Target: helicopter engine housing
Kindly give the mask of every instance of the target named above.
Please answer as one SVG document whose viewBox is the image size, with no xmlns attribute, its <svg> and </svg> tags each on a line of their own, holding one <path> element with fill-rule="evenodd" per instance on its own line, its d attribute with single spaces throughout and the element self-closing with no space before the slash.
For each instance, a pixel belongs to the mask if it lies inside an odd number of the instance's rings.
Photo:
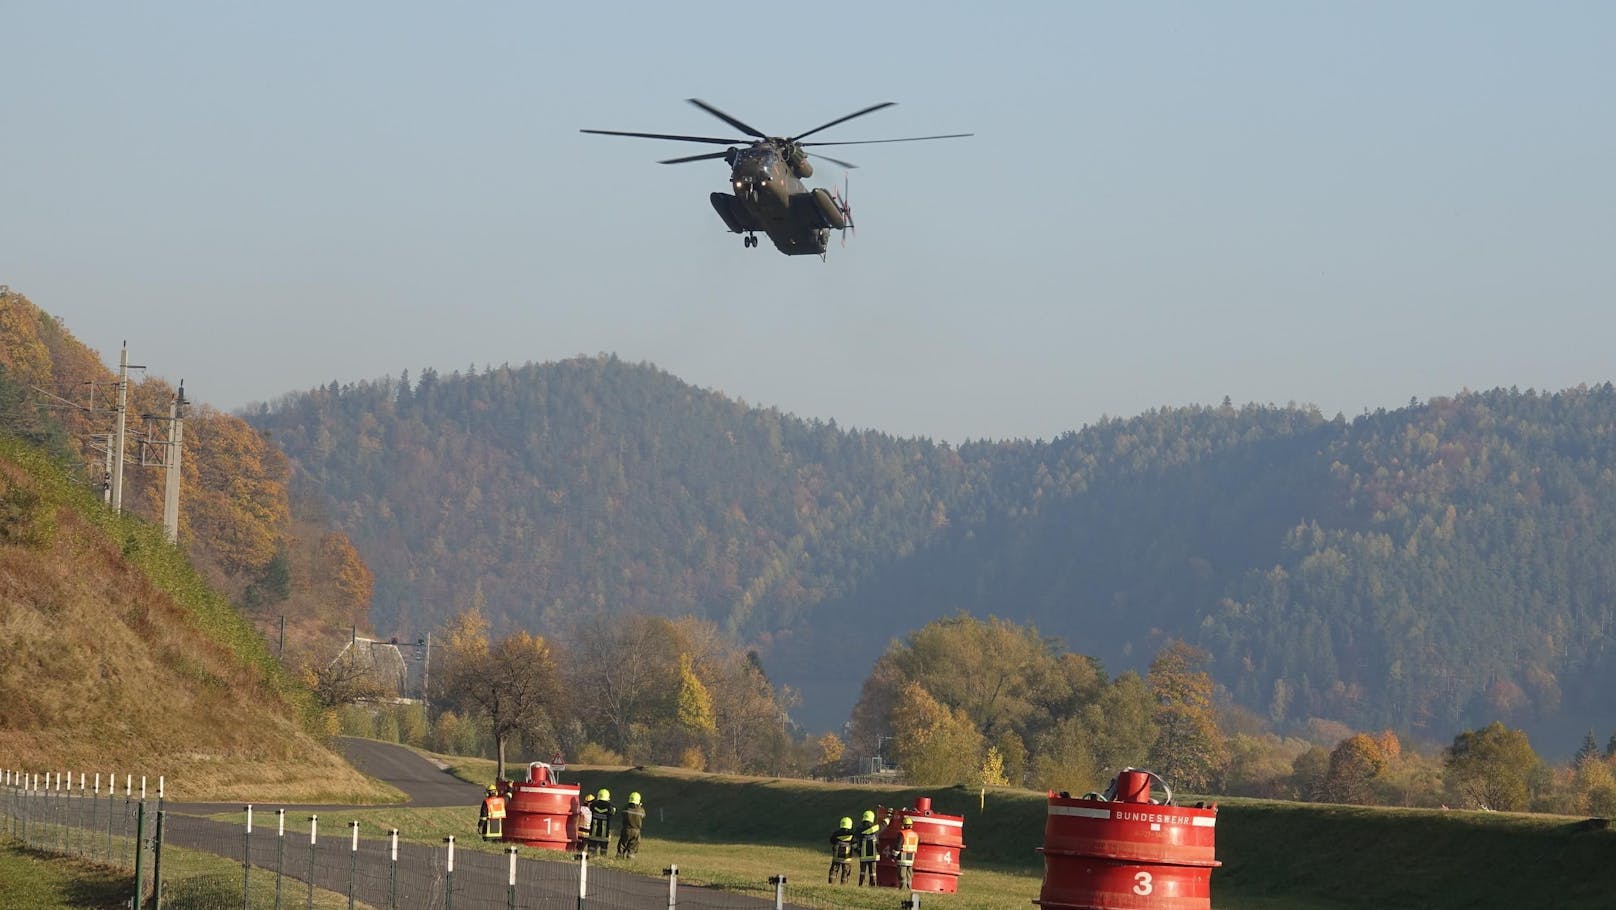
<svg viewBox="0 0 1616 910">
<path fill-rule="evenodd" d="M 815 204 L 826 226 L 838 230 L 846 228 L 848 224 L 841 209 L 827 191 L 822 188 L 815 188 L 812 193 Z"/>
<path fill-rule="evenodd" d="M 812 176 L 814 169 L 806 153 L 800 146 L 792 145 L 784 156 L 794 175 L 799 178 L 807 178 Z"/>
</svg>

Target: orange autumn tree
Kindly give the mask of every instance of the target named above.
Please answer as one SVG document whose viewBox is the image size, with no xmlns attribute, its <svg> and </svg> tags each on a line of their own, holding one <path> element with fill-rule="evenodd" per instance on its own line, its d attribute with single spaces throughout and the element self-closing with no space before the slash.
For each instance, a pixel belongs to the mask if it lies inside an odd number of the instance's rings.
<svg viewBox="0 0 1616 910">
<path fill-rule="evenodd" d="M 186 531 L 231 575 L 259 571 L 275 556 L 291 517 L 286 484 L 290 472 L 284 455 L 244 422 L 203 405 L 192 410 L 185 423 L 182 501 L 182 531 Z"/>
</svg>

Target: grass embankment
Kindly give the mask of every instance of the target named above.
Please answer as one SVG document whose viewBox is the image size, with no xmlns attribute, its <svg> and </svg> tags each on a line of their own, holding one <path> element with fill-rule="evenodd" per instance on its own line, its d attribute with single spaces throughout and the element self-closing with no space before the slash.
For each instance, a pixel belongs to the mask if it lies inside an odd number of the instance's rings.
<svg viewBox="0 0 1616 910">
<path fill-rule="evenodd" d="M 361 776 L 308 733 L 308 695 L 284 675 L 246 618 L 201 580 L 180 549 L 165 542 L 159 527 L 112 512 L 48 457 L 11 439 L 0 438 L 0 752 L 6 767 L 141 776 L 166 776 L 170 799 L 210 799 L 387 801 L 398 794 Z"/>
<path fill-rule="evenodd" d="M 127 907 L 132 889 L 133 876 L 121 870 L 87 864 L 82 861 L 41 853 L 13 844 L 3 844 L 0 850 L 0 910 L 54 910 L 58 908 L 82 908 L 86 910 L 109 910 Z"/>
<path fill-rule="evenodd" d="M 133 873 L 76 858 L 38 852 L 14 843 L 0 844 L 0 910 L 126 910 L 133 891 Z M 235 907 L 241 904 L 242 876 L 239 862 L 206 853 L 169 846 L 164 847 L 165 905 L 185 907 Z M 252 906 L 268 907 L 274 888 L 273 872 L 253 870 Z M 313 893 L 313 905 L 321 910 L 341 910 L 349 905 L 345 896 L 318 887 Z M 307 884 L 287 878 L 284 883 L 287 906 L 304 906 L 307 902 Z"/>
<path fill-rule="evenodd" d="M 1220 804 L 1216 854 L 1224 865 L 1212 873 L 1213 905 L 1220 910 L 1322 910 L 1503 907 L 1608 908 L 1616 904 L 1616 833 L 1575 818 L 1461 811 L 1387 809 L 1230 799 Z M 927 898 L 963 910 L 1027 909 L 1041 886 L 1043 867 L 1039 853 L 1047 804 L 1040 793 L 991 789 L 982 808 L 976 792 L 953 788 L 906 789 L 698 774 L 671 769 L 569 769 L 563 779 L 582 782 L 588 792 L 607 787 L 620 804 L 630 791 L 641 791 L 649 812 L 642 855 L 632 863 L 612 864 L 654 876 L 676 862 L 684 879 L 764 892 L 767 876 L 785 873 L 794 899 L 831 906 L 890 908 L 891 891 L 861 894 L 851 888 L 828 888 L 820 882 L 828 864 L 825 840 L 837 819 L 877 805 L 912 805 L 915 796 L 932 796 L 935 811 L 965 817 L 960 894 Z M 374 823 L 429 842 L 452 832 L 471 840 L 476 807 L 450 810 L 375 810 Z M 459 759 L 454 772 L 479 784 L 492 778 L 492 763 Z"/>
</svg>

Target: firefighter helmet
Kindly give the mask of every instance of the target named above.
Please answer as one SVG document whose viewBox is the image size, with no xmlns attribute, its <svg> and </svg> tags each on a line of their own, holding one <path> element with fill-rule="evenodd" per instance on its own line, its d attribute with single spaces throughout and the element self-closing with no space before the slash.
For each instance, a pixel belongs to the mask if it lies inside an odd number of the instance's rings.
<svg viewBox="0 0 1616 910">
<path fill-rule="evenodd" d="M 845 828 L 852 828 L 852 821 L 850 817 L 842 817 L 840 820 L 840 827 Z"/>
<path fill-rule="evenodd" d="M 609 790 L 603 788 L 598 791 L 597 799 L 604 801 L 610 801 L 610 795 Z"/>
<path fill-rule="evenodd" d="M 901 825 L 905 828 L 912 827 L 914 823 L 912 818 L 906 815 L 902 820 Z"/>
<path fill-rule="evenodd" d="M 874 822 L 876 818 L 875 812 L 872 810 L 864 810 L 861 820 L 867 823 Z"/>
<path fill-rule="evenodd" d="M 497 793 L 497 788 L 495 784 L 491 784 L 486 787 L 486 793 L 493 794 Z"/>
<path fill-rule="evenodd" d="M 641 801 L 641 796 L 639 792 L 635 791 L 630 793 L 628 799 L 628 805 L 639 805 Z"/>
</svg>

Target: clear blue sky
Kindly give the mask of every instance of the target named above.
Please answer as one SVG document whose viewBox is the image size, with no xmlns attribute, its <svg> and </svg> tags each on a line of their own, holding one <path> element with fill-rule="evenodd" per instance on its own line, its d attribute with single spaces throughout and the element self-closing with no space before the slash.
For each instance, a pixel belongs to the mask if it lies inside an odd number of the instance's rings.
<svg viewBox="0 0 1616 910">
<path fill-rule="evenodd" d="M 1554 389 L 1616 376 L 1616 3 L 783 3 L 779 4 L 13 3 L 0 6 L 0 275 L 113 362 L 125 337 L 133 360 L 224 409 L 325 383 L 611 351 L 744 400 L 853 426 L 942 439 L 1041 437 L 1165 404 L 1299 401 L 1346 413 L 1495 384 Z M 846 148 L 859 235 L 824 262 L 747 248 L 723 230 L 705 197 L 727 183 L 722 162 L 661 167 L 656 159 L 712 148 L 578 134 L 580 127 L 728 136 L 731 129 L 683 102 L 694 95 L 772 133 L 793 134 L 880 100 L 900 104 L 815 137 L 848 140 L 974 130 L 971 140 Z"/>
</svg>

